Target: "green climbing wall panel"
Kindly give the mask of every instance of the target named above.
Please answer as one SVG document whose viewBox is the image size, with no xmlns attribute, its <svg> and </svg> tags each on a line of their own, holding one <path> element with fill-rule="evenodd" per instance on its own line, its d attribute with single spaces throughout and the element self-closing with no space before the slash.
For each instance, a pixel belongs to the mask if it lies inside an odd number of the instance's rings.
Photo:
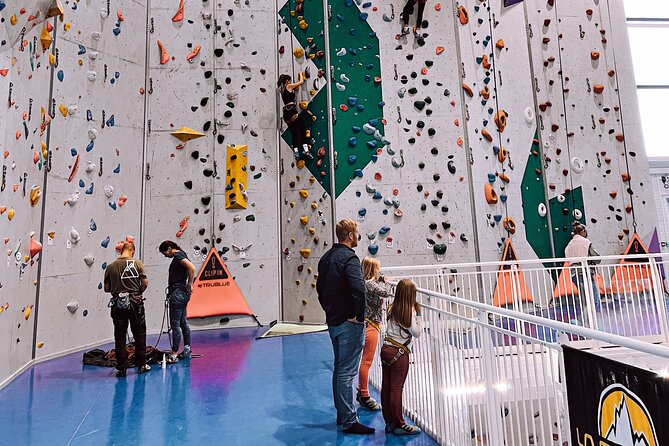
<svg viewBox="0 0 669 446">
<path fill-rule="evenodd" d="M 356 176 L 356 170 L 359 174 L 377 155 L 384 145 L 378 138 L 383 135 L 383 105 L 378 38 L 367 22 L 367 13 L 351 0 L 333 0 L 331 4 L 331 13 L 329 26 L 330 48 L 330 56 L 334 71 L 331 88 L 332 96 L 332 105 L 336 111 L 336 120 L 333 124 L 334 148 L 337 154 L 335 181 L 336 196 L 340 195 Z"/>
<path fill-rule="evenodd" d="M 563 194 L 564 199 L 556 197 L 550 199 L 547 207 L 550 212 L 550 222 L 547 216 L 542 217 L 538 211 L 539 205 L 546 202 L 547 193 L 543 179 L 544 171 L 542 163 L 543 156 L 542 148 L 536 132 L 521 185 L 525 232 L 528 241 L 538 258 L 543 259 L 552 257 L 549 233 L 552 227 L 553 250 L 556 257 L 563 257 L 565 248 L 571 239 L 571 224 L 574 220 L 574 210 L 579 209 L 582 214 L 580 221 L 586 221 L 582 189 L 578 187 Z"/>
<path fill-rule="evenodd" d="M 326 73 L 325 43 L 323 2 L 319 0 L 306 0 L 301 3 L 290 0 L 280 9 L 279 14 L 284 20 L 301 46 L 305 51 L 305 57 L 310 58 L 318 69 Z M 320 88 L 311 99 L 308 109 L 317 120 L 313 121 L 306 111 L 301 112 L 301 118 L 311 133 L 314 160 L 307 160 L 305 165 L 326 191 L 330 193 L 330 172 L 328 124 L 327 88 Z M 310 77 L 301 88 L 308 90 L 314 89 L 314 82 L 318 75 L 311 70 Z M 316 154 L 320 148 L 325 148 L 325 156 L 322 161 L 320 168 L 316 165 L 317 158 Z M 290 133 L 287 129 L 282 133 L 282 137 L 289 146 L 293 142 Z M 301 29 L 299 25 L 301 16 L 308 25 L 305 29 Z M 299 65 L 295 64 L 295 73 L 290 74 L 296 79 Z M 290 53 L 299 47 L 295 46 L 291 48 L 285 48 L 286 52 Z M 298 4 L 302 9 L 300 13 L 295 12 Z M 294 11 L 293 16 L 290 11 Z M 289 55 L 294 58 L 294 54 Z"/>
</svg>

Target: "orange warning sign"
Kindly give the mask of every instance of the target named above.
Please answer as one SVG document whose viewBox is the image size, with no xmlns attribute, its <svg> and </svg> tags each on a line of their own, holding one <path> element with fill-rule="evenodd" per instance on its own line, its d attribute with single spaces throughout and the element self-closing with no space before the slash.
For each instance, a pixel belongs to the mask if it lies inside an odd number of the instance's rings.
<svg viewBox="0 0 669 446">
<path fill-rule="evenodd" d="M 501 266 L 497 278 L 497 282 L 493 296 L 493 305 L 498 306 L 511 306 L 515 302 L 533 302 L 533 298 L 527 285 L 523 274 L 518 264 L 514 270 L 511 265 L 506 264 Z M 502 261 L 517 261 L 518 259 L 510 239 L 507 237 L 502 257 Z"/>
<path fill-rule="evenodd" d="M 194 283 L 191 297 L 187 307 L 187 318 L 200 318 L 212 316 L 233 315 L 246 315 L 253 316 L 252 311 L 237 285 L 230 274 L 215 248 L 211 248 L 209 253 Z"/>
<path fill-rule="evenodd" d="M 644 292 L 652 290 L 653 286 L 651 276 L 652 273 L 648 258 L 636 258 L 638 259 L 621 260 L 615 270 L 611 280 L 611 289 L 613 293 L 618 294 Z M 634 233 L 623 255 L 634 255 L 638 254 L 645 255 L 649 253 L 645 245 L 637 233 Z"/>
</svg>

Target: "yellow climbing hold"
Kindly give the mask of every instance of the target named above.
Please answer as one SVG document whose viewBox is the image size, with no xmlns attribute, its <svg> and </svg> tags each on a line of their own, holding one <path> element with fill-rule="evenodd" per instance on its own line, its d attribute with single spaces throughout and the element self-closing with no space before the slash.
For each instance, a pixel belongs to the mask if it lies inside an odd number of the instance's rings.
<svg viewBox="0 0 669 446">
<path fill-rule="evenodd" d="M 300 109 L 305 110 L 308 108 L 308 101 L 300 101 L 299 104 Z"/>
<path fill-rule="evenodd" d="M 289 202 L 289 204 L 290 208 L 294 208 L 295 206 L 295 202 L 291 202 L 293 201 Z"/>
<path fill-rule="evenodd" d="M 27 320 L 29 319 L 31 312 L 31 307 L 25 307 L 24 312 L 24 319 Z"/>
<path fill-rule="evenodd" d="M 311 235 L 315 235 L 316 231 L 317 230 L 313 227 L 309 227 L 308 231 Z"/>
<path fill-rule="evenodd" d="M 49 63 L 51 66 L 55 65 L 55 57 L 53 53 L 49 53 L 48 59 L 49 57 Z"/>
<path fill-rule="evenodd" d="M 15 210 L 12 208 L 10 208 L 7 212 L 7 217 L 10 222 L 14 217 L 15 215 Z"/>
<path fill-rule="evenodd" d="M 60 112 L 63 117 L 67 117 L 68 112 L 68 108 L 64 104 L 60 104 L 58 107 Z"/>
<path fill-rule="evenodd" d="M 182 142 L 185 142 L 205 136 L 204 134 L 190 128 L 186 127 L 181 127 L 181 128 L 170 133 L 173 136 L 178 139 Z"/>
<path fill-rule="evenodd" d="M 52 239 L 56 238 L 55 237 L 55 231 L 50 231 L 48 232 L 47 233 L 48 237 Z"/>
<path fill-rule="evenodd" d="M 299 250 L 300 254 L 304 259 L 308 259 L 310 257 L 311 251 L 309 248 L 304 248 Z"/>
<path fill-rule="evenodd" d="M 71 23 L 69 22 L 65 22 L 63 27 L 65 32 L 69 31 L 69 30 L 71 27 Z"/>
<path fill-rule="evenodd" d="M 307 225 L 309 220 L 308 216 L 303 216 L 299 218 L 302 225 L 306 226 Z"/>
<path fill-rule="evenodd" d="M 14 26 L 17 24 L 17 18 L 15 14 L 13 14 L 10 18 L 10 23 L 13 27 Z"/>
<path fill-rule="evenodd" d="M 40 39 L 42 45 L 42 49 L 44 53 L 51 45 L 53 41 L 53 40 L 47 28 L 45 27 L 44 27 L 41 34 Z"/>
<path fill-rule="evenodd" d="M 39 186 L 33 186 L 30 190 L 30 201 L 31 207 L 35 207 L 41 198 L 42 192 Z"/>
<path fill-rule="evenodd" d="M 294 56 L 299 59 L 300 57 L 301 59 L 304 55 L 304 50 L 301 48 L 295 48 L 293 52 Z"/>
<path fill-rule="evenodd" d="M 312 210 L 316 210 L 318 207 L 317 203 L 316 202 L 312 202 L 311 205 Z"/>
<path fill-rule="evenodd" d="M 307 198 L 309 194 L 308 190 L 302 189 L 299 191 L 299 195 L 303 198 Z"/>
<path fill-rule="evenodd" d="M 316 180 L 317 179 L 313 176 L 311 176 L 308 180 L 312 185 Z"/>
<path fill-rule="evenodd" d="M 301 159 L 296 162 L 296 167 L 299 169 L 303 169 L 305 166 L 305 161 L 302 159 Z"/>
<path fill-rule="evenodd" d="M 60 16 L 62 20 L 62 18 L 64 14 L 64 10 L 62 5 L 61 0 L 55 0 L 57 1 L 53 2 L 51 8 L 47 11 L 46 18 L 50 18 Z"/>
<path fill-rule="evenodd" d="M 44 345 L 44 342 L 38 342 L 37 347 L 41 349 Z"/>
<path fill-rule="evenodd" d="M 307 29 L 308 25 L 308 23 L 304 20 L 300 20 L 298 24 L 301 29 L 303 30 Z"/>
</svg>

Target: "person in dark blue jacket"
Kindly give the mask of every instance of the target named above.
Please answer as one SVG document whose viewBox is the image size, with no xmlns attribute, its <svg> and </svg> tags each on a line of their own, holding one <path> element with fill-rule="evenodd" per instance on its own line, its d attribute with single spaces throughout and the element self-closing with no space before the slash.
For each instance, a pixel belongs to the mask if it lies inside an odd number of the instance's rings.
<svg viewBox="0 0 669 446">
<path fill-rule="evenodd" d="M 358 245 L 358 226 L 355 221 L 348 219 L 337 222 L 336 231 L 338 242 L 320 259 L 318 267 L 318 279 L 316 285 L 319 301 L 326 314 L 326 321 L 334 350 L 333 397 L 337 415 L 337 424 L 341 424 L 345 433 L 368 435 L 374 433 L 374 429 L 360 424 L 353 402 L 354 381 L 360 364 L 365 336 L 364 318 L 366 301 L 366 288 L 359 259 L 353 249 Z"/>
</svg>

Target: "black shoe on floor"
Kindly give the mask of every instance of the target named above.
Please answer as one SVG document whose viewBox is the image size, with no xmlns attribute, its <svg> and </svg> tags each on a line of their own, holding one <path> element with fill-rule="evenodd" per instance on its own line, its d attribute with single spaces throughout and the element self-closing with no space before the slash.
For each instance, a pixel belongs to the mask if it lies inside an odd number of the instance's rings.
<svg viewBox="0 0 669 446">
<path fill-rule="evenodd" d="M 356 423 L 351 426 L 345 429 L 343 429 L 343 432 L 347 434 L 368 435 L 375 433 L 375 429 L 361 424 L 360 423 Z"/>
<path fill-rule="evenodd" d="M 116 376 L 118 378 L 123 378 L 127 376 L 127 372 L 126 369 L 119 369 L 118 371 L 117 369 Z"/>
<path fill-rule="evenodd" d="M 138 374 L 142 374 L 147 372 L 151 370 L 151 366 L 147 364 L 146 364 L 142 366 L 138 369 Z"/>
</svg>

